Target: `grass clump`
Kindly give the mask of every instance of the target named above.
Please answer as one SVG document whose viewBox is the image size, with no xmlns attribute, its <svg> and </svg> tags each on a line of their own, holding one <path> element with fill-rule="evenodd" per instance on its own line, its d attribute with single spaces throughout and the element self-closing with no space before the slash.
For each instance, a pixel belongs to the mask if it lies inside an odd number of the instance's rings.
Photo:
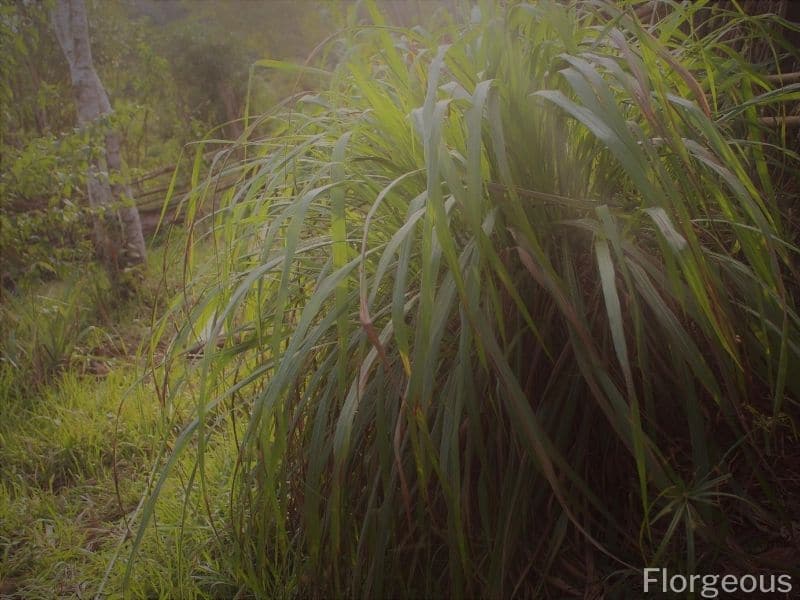
<svg viewBox="0 0 800 600">
<path fill-rule="evenodd" d="M 734 41 L 692 28 L 699 14 L 694 6 L 667 2 L 670 17 L 656 27 L 642 25 L 630 8 L 588 2 L 480 3 L 465 26 L 451 23 L 430 31 L 388 28 L 374 4 L 368 4 L 375 26 L 347 30 L 345 60 L 332 72 L 312 71 L 330 81 L 327 92 L 299 96 L 276 112 L 250 119 L 237 162 L 220 161 L 219 178 L 240 178 L 211 209 L 215 276 L 199 279 L 164 322 L 187 319 L 168 350 L 166 406 L 192 388 L 196 415 L 176 441 L 144 512 L 137 547 L 173 468 L 191 455 L 198 470 L 192 484 L 207 498 L 219 420 L 229 418 L 237 457 L 229 512 L 219 524 L 230 571 L 243 588 L 259 596 L 527 596 L 635 589 L 643 566 L 663 566 L 687 573 L 795 567 L 759 557 L 764 548 L 790 545 L 799 480 L 779 473 L 796 458 L 796 423 L 800 393 L 800 321 L 796 309 L 797 253 L 770 174 L 797 159 L 757 118 L 760 105 L 798 99 L 798 86 L 772 87 Z M 770 20 L 728 11 L 738 36 L 753 40 Z M 190 196 L 188 214 L 197 213 L 214 179 Z M 185 350 L 200 339 L 202 350 L 186 363 Z M 257 137 L 263 123 L 274 135 Z"/>
</svg>

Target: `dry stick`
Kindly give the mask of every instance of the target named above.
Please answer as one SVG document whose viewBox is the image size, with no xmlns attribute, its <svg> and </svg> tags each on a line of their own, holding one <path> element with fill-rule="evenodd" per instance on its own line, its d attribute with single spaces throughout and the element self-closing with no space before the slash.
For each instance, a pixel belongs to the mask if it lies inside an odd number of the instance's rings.
<svg viewBox="0 0 800 600">
<path fill-rule="evenodd" d="M 147 173 L 143 175 L 137 179 L 131 180 L 130 185 L 138 185 L 144 182 L 174 171 L 177 165 L 173 163 L 172 165 L 168 165 Z"/>
<path fill-rule="evenodd" d="M 758 118 L 758 122 L 764 125 L 776 127 L 782 126 L 791 127 L 800 127 L 800 115 L 794 115 L 790 116 L 766 116 Z"/>
<path fill-rule="evenodd" d="M 767 81 L 780 83 L 785 84 L 789 83 L 800 82 L 800 71 L 797 72 L 783 73 L 766 75 L 765 78 Z"/>
<path fill-rule="evenodd" d="M 169 186 L 159 188 L 145 191 L 137 195 L 137 201 L 147 197 L 155 195 L 162 194 L 166 192 L 171 188 Z M 183 192 L 178 193 L 188 193 L 188 190 Z"/>
<path fill-rule="evenodd" d="M 164 166 L 149 172 L 136 179 L 130 181 L 129 185 L 138 185 L 144 182 L 168 173 L 174 171 L 178 166 L 178 162 L 170 165 Z M 216 148 L 203 153 L 203 160 L 211 156 L 220 150 Z"/>
<path fill-rule="evenodd" d="M 137 196 L 136 200 L 139 211 L 144 211 L 156 209 L 160 209 L 162 205 L 160 200 L 145 200 L 152 196 L 166 192 L 168 188 L 161 188 L 163 189 L 152 190 L 144 193 Z M 180 203 L 191 191 L 191 188 L 183 191 L 175 192 L 173 197 L 172 204 Z M 217 192 L 222 192 L 234 187 L 237 183 L 235 180 L 224 184 L 216 189 Z"/>
<path fill-rule="evenodd" d="M 144 191 L 136 197 L 143 198 L 148 197 L 154 195 L 163 193 L 169 190 L 170 186 L 167 186 L 159 188 Z M 236 183 L 235 178 L 229 176 L 226 181 L 222 182 L 223 187 L 215 188 L 219 191 L 223 191 L 229 188 Z M 187 193 L 191 190 L 187 190 L 183 192 L 176 192 L 176 194 Z"/>
</svg>

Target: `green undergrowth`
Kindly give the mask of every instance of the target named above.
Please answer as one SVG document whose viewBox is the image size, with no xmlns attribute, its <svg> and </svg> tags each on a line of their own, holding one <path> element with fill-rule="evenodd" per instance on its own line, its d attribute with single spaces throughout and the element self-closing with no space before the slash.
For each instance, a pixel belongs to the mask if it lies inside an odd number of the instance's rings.
<svg viewBox="0 0 800 600">
<path fill-rule="evenodd" d="M 182 253 L 185 236 L 177 232 L 151 251 L 147 273 L 138 297 L 125 301 L 115 300 L 100 272 L 87 267 L 60 280 L 37 284 L 5 298 L 0 308 L 8 318 L 3 325 L 0 370 L 0 597 L 49 599 L 57 596 L 92 598 L 100 591 L 110 597 L 119 597 L 132 537 L 157 456 L 190 418 L 191 386 L 164 412 L 151 373 L 139 356 L 139 344 L 148 337 L 153 312 L 181 287 L 182 264 L 174 258 Z M 138 575 L 128 586 L 128 597 L 231 597 L 235 592 L 216 547 L 208 542 L 216 537 L 211 524 L 225 508 L 235 452 L 228 441 L 228 421 L 220 419 L 216 431 L 221 434 L 209 449 L 205 497 L 185 494 L 195 464 L 190 460 L 182 461 L 165 484 L 155 512 L 155 524 L 142 541 Z"/>
<path fill-rule="evenodd" d="M 146 491 L 152 460 L 172 424 L 163 420 L 154 393 L 139 384 L 138 374 L 131 364 L 113 369 L 103 380 L 94 382 L 68 371 L 33 400 L 3 403 L 0 413 L 0 462 L 3 466 L 0 482 L 0 595 L 24 598 L 53 598 L 53 594 L 93 598 L 100 585 L 113 597 L 121 594 L 121 581 L 130 544 L 129 527 L 135 527 L 141 497 Z M 138 575 L 128 590 L 131 597 L 191 597 L 202 595 L 229 596 L 231 578 L 218 566 L 221 558 L 209 552 L 209 540 L 214 536 L 206 511 L 219 518 L 231 468 L 232 449 L 219 441 L 207 459 L 209 506 L 196 495 L 186 506 L 184 490 L 194 465 L 189 460 L 180 465 L 164 488 L 156 512 L 157 525 L 144 540 Z M 173 420 L 179 424 L 186 413 L 178 411 Z"/>
</svg>

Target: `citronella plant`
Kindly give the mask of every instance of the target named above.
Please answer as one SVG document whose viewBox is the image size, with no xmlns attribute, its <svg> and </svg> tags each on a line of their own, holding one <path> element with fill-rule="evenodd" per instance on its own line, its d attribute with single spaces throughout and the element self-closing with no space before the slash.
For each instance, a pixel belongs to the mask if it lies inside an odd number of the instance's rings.
<svg viewBox="0 0 800 600">
<path fill-rule="evenodd" d="M 199 178 L 186 206 L 196 244 L 215 245 L 215 257 L 172 307 L 187 323 L 171 340 L 167 375 L 172 395 L 189 386 L 196 400 L 196 415 L 170 447 L 143 512 L 142 531 L 149 525 L 160 486 L 180 455 L 193 452 L 198 463 L 190 484 L 204 489 L 204 456 L 215 442 L 219 417 L 231 418 L 239 451 L 231 483 L 230 512 L 213 523 L 243 590 L 264 596 L 537 596 L 634 585 L 643 566 L 672 566 L 693 572 L 738 562 L 754 539 L 773 544 L 790 516 L 785 480 L 776 476 L 799 411 L 800 323 L 796 310 L 797 254 L 772 174 L 796 167 L 782 130 L 761 125 L 762 109 L 782 110 L 800 96 L 797 84 L 778 87 L 763 74 L 786 56 L 778 19 L 690 3 L 660 2 L 663 16 L 643 25 L 633 3 L 545 2 L 482 2 L 458 18 L 405 30 L 386 25 L 376 4 L 366 3 L 371 25 L 348 28 L 336 42 L 337 67 L 297 67 L 302 76 L 318 78 L 320 93 L 299 94 L 266 115 L 248 115 L 246 132 L 205 182 Z M 753 65 L 747 47 L 770 33 L 766 63 Z M 734 35 L 697 25 L 713 15 Z M 218 180 L 239 183 L 215 195 Z"/>
</svg>

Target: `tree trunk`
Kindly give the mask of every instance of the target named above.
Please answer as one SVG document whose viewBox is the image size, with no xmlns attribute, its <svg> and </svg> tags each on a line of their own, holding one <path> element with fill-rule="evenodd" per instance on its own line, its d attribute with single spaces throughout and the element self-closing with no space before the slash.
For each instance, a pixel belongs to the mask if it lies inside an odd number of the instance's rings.
<svg viewBox="0 0 800 600">
<path fill-rule="evenodd" d="M 105 136 L 105 149 L 90 162 L 88 174 L 88 194 L 90 206 L 96 213 L 94 220 L 94 241 L 98 257 L 109 270 L 116 281 L 122 272 L 145 262 L 146 253 L 139 215 L 128 186 L 118 183 L 121 166 L 119 133 L 108 131 Z M 52 16 L 53 25 L 60 45 L 69 65 L 71 78 L 77 104 L 78 122 L 81 127 L 88 127 L 113 111 L 107 95 L 93 65 L 84 0 L 57 0 Z M 100 176 L 104 171 L 108 176 Z"/>
</svg>

